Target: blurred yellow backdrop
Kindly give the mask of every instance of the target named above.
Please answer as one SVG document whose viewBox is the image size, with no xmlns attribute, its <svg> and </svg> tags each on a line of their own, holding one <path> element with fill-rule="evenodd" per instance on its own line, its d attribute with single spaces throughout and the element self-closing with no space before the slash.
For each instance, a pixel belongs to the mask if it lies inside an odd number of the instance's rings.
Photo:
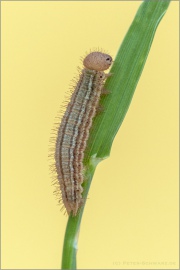
<svg viewBox="0 0 180 270">
<path fill-rule="evenodd" d="M 2 2 L 2 269 L 60 269 L 62 247 L 67 218 L 62 214 L 53 194 L 48 164 L 48 151 L 49 139 L 55 118 L 67 91 L 80 63 L 80 57 L 95 46 L 105 49 L 114 57 L 132 21 L 141 1 L 64 1 L 50 2 L 13 1 L 11 2 Z M 178 269 L 178 80 L 179 72 L 178 68 L 179 50 L 178 38 L 179 2 L 172 2 L 156 33 L 150 53 L 129 110 L 113 145 L 110 158 L 99 164 L 94 177 L 82 222 L 78 247 L 78 269 Z"/>
</svg>

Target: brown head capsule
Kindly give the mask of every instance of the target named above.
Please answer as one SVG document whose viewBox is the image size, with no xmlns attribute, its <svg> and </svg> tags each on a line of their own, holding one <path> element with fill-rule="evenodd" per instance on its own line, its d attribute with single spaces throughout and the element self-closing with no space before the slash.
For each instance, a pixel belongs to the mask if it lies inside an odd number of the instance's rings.
<svg viewBox="0 0 180 270">
<path fill-rule="evenodd" d="M 86 68 L 91 70 L 102 71 L 107 70 L 109 68 L 112 63 L 112 57 L 110 55 L 99 52 L 93 52 L 89 54 L 85 57 L 83 63 L 85 67 Z"/>
</svg>

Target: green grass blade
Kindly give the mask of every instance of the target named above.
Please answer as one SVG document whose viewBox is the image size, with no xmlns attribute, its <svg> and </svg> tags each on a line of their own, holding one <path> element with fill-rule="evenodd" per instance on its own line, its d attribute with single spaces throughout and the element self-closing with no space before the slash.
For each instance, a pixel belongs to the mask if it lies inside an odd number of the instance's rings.
<svg viewBox="0 0 180 270">
<path fill-rule="evenodd" d="M 118 52 L 110 72 L 114 75 L 108 79 L 105 86 L 112 93 L 101 99 L 101 103 L 104 107 L 104 112 L 95 117 L 88 142 L 84 162 L 86 168 L 85 175 L 86 180 L 83 184 L 83 198 L 86 198 L 88 193 L 93 175 L 98 162 L 109 156 L 113 140 L 125 116 L 131 101 L 149 52 L 157 26 L 168 8 L 170 1 L 166 0 L 161 1 L 153 0 L 149 1 L 145 0 L 141 5 L 128 31 Z M 69 216 L 64 242 L 62 262 L 62 269 L 76 269 L 76 257 L 78 236 L 84 207 L 81 207 L 76 217 Z"/>
<path fill-rule="evenodd" d="M 141 5 L 128 31 L 118 52 L 110 72 L 112 72 L 113 76 L 107 80 L 105 88 L 113 92 L 107 96 L 102 98 L 101 103 L 105 109 L 104 112 L 96 117 L 93 123 L 93 129 L 90 135 L 87 151 L 87 157 L 94 156 L 94 155 L 98 158 L 104 158 L 109 156 L 113 140 L 124 118 L 130 104 L 131 100 L 145 63 L 151 46 L 156 29 L 167 9 L 170 1 L 144 1 Z"/>
</svg>

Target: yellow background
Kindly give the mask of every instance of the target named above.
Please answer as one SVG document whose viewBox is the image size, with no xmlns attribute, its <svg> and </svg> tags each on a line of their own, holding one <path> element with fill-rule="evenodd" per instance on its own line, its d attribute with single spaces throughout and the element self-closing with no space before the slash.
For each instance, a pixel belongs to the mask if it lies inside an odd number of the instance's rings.
<svg viewBox="0 0 180 270">
<path fill-rule="evenodd" d="M 70 84 L 71 79 L 77 74 L 77 67 L 80 63 L 80 57 L 92 48 L 97 47 L 105 49 L 114 57 L 141 2 L 137 1 L 63 2 L 2 2 L 2 268 L 23 269 L 59 269 L 61 262 L 62 247 L 67 218 L 61 211 L 54 196 L 49 170 L 48 151 L 49 139 L 55 118 Z M 178 2 L 172 2 L 159 26 L 147 61 L 129 110 L 113 145 L 110 158 L 98 165 L 90 191 L 81 226 L 77 255 L 78 268 L 115 269 L 178 269 L 178 73 L 179 46 L 178 41 Z"/>
</svg>

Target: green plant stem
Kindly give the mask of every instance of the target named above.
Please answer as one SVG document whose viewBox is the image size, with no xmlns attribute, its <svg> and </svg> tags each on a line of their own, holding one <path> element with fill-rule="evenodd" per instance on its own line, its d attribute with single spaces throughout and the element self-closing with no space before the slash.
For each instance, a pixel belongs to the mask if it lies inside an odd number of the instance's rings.
<svg viewBox="0 0 180 270">
<path fill-rule="evenodd" d="M 157 26 L 168 8 L 170 0 L 156 1 L 153 0 L 149 1 L 145 0 L 141 5 L 128 31 L 118 52 L 110 72 L 112 72 L 113 76 L 107 79 L 105 88 L 111 90 L 111 94 L 101 99 L 101 103 L 104 107 L 105 112 L 95 117 L 91 130 L 85 154 L 84 162 L 85 170 L 85 180 L 83 183 L 83 198 L 87 198 L 87 196 L 95 169 L 98 163 L 109 156 L 113 140 L 126 114 L 147 58 L 154 36 Z M 67 225 L 64 242 L 62 261 L 62 269 L 76 269 L 76 258 L 78 238 L 82 216 L 85 204 L 80 209 L 77 216 L 73 217 L 70 215 Z"/>
<path fill-rule="evenodd" d="M 70 215 L 68 221 L 65 234 L 63 251 L 62 262 L 62 269 L 76 269 L 76 259 L 77 247 L 80 225 L 85 204 L 80 208 L 80 209 L 77 216 L 74 217 Z M 84 187 L 83 185 L 84 190 L 83 194 L 84 194 L 83 198 L 87 198 L 88 192 L 90 187 L 91 181 L 93 177 L 96 166 L 96 165 L 91 164 L 86 171 L 86 180 L 84 183 Z"/>
</svg>

